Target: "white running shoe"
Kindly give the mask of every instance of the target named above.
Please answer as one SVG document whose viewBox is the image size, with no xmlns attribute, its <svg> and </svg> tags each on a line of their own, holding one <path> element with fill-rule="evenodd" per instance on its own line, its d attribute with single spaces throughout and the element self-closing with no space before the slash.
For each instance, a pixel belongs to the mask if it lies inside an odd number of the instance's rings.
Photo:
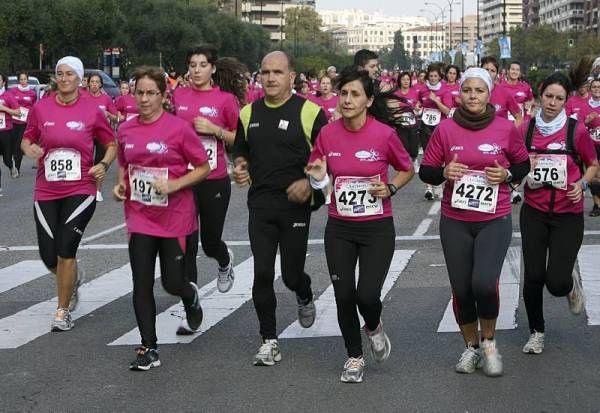
<svg viewBox="0 0 600 413">
<path fill-rule="evenodd" d="M 69 303 L 68 308 L 70 312 L 74 311 L 77 308 L 79 300 L 78 291 L 79 288 L 83 282 L 84 278 L 84 272 L 77 263 L 76 275 L 76 279 L 74 285 L 72 294 Z"/>
<path fill-rule="evenodd" d="M 51 332 L 58 332 L 71 330 L 74 326 L 69 309 L 67 308 L 58 308 L 54 316 L 53 320 L 51 324 Z"/>
<path fill-rule="evenodd" d="M 530 336 L 527 342 L 522 349 L 523 353 L 528 354 L 541 354 L 544 348 L 544 344 L 545 334 L 535 331 Z"/>
<path fill-rule="evenodd" d="M 572 275 L 573 281 L 573 288 L 571 292 L 567 296 L 570 312 L 576 315 L 581 314 L 584 308 L 585 300 L 580 276 L 578 271 L 574 271 Z"/>
<path fill-rule="evenodd" d="M 502 358 L 497 348 L 495 339 L 491 340 L 484 339 L 480 344 L 482 356 L 478 365 L 477 366 L 482 368 L 485 375 L 489 377 L 497 377 L 503 375 L 503 367 Z"/>
<path fill-rule="evenodd" d="M 253 362 L 254 366 L 273 366 L 277 362 L 281 361 L 282 357 L 281 353 L 279 349 L 278 343 L 276 339 L 267 339 L 260 347 L 258 352 L 255 356 Z"/>
<path fill-rule="evenodd" d="M 345 383 L 358 383 L 362 382 L 365 364 L 363 357 L 359 357 L 355 358 L 351 357 L 344 363 L 344 369 L 341 375 L 340 380 Z"/>
<path fill-rule="evenodd" d="M 11 169 L 11 178 L 13 178 L 14 179 L 19 177 L 19 172 L 15 165 Z"/>
<path fill-rule="evenodd" d="M 434 198 L 433 188 L 431 185 L 427 185 L 426 188 L 425 195 L 424 193 L 424 198 L 429 201 L 433 200 Z"/>
<path fill-rule="evenodd" d="M 370 349 L 373 359 L 377 362 L 382 362 L 388 359 L 391 351 L 391 343 L 388 337 L 384 331 L 381 322 L 380 323 L 376 330 L 372 331 L 373 332 L 367 330 L 366 325 L 364 329 L 369 341 L 370 345 Z"/>
<path fill-rule="evenodd" d="M 469 345 L 465 349 L 461 355 L 459 361 L 455 366 L 455 370 L 457 373 L 470 374 L 476 371 L 477 366 L 480 361 L 481 357 L 481 353 L 480 349 L 476 349 Z"/>
<path fill-rule="evenodd" d="M 104 200 L 102 193 L 99 191 L 97 191 L 96 196 L 96 201 L 99 202 L 103 202 Z"/>
<path fill-rule="evenodd" d="M 224 269 L 219 268 L 218 271 L 217 281 L 217 285 L 219 292 L 224 293 L 228 292 L 233 286 L 235 277 L 234 272 L 234 255 L 231 249 L 228 248 L 228 252 L 230 260 L 228 267 Z"/>
<path fill-rule="evenodd" d="M 413 168 L 416 174 L 417 173 L 419 172 L 419 164 L 418 159 L 414 159 L 413 162 Z"/>
</svg>

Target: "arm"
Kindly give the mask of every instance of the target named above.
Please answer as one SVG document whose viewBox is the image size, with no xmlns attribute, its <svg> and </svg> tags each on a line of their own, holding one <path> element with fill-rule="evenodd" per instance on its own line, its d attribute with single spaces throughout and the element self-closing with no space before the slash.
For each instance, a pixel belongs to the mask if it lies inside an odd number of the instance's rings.
<svg viewBox="0 0 600 413">
<path fill-rule="evenodd" d="M 169 194 L 191 186 L 201 181 L 209 175 L 210 169 L 208 162 L 204 163 L 194 167 L 195 168 L 186 174 L 174 180 L 160 180 L 154 183 L 154 186 L 157 191 L 164 194 Z"/>
</svg>

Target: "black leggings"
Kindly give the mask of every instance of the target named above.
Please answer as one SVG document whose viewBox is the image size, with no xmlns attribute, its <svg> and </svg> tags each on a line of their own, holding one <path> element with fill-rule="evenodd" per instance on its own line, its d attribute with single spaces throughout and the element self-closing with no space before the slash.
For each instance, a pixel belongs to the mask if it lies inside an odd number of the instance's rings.
<svg viewBox="0 0 600 413">
<path fill-rule="evenodd" d="M 419 140 L 420 144 L 424 151 L 426 150 L 428 143 L 435 128 L 435 126 L 430 126 L 423 123 L 421 123 L 419 130 Z"/>
<path fill-rule="evenodd" d="M 545 285 L 553 296 L 566 296 L 573 288 L 572 274 L 579 249 L 583 241 L 584 227 L 584 221 L 583 214 L 575 213 L 549 214 L 535 209 L 524 203 L 520 215 L 520 225 L 522 241 L 522 249 L 524 261 L 524 276 L 523 295 L 528 317 L 530 331 L 544 332 L 545 328 L 543 312 L 543 289 Z"/>
<path fill-rule="evenodd" d="M 415 128 L 408 128 L 404 129 L 397 129 L 398 135 L 399 135 L 404 147 L 408 153 L 412 160 L 416 159 L 418 155 L 419 141 L 418 130 Z"/>
<path fill-rule="evenodd" d="M 84 230 L 94 214 L 96 205 L 95 196 L 89 195 L 75 195 L 65 198 L 48 201 L 34 201 L 34 215 L 40 256 L 43 262 L 48 269 L 54 270 L 57 265 L 57 257 L 66 258 L 75 258 Z"/>
<path fill-rule="evenodd" d="M 13 165 L 12 155 L 11 148 L 11 144 L 13 133 L 12 129 L 7 131 L 0 131 L 0 154 L 3 159 L 3 163 L 8 167 L 6 168 L 12 169 Z M 1 167 L 0 169 L 0 178 L 1 176 Z"/>
<path fill-rule="evenodd" d="M 489 320 L 497 318 L 499 311 L 499 302 L 498 283 L 502 267 L 512 236 L 512 227 L 510 215 L 483 222 L 472 222 L 455 220 L 442 215 L 440 222 L 440 236 L 453 296 L 453 309 L 456 320 L 459 325 L 469 324 L 481 319 Z"/>
<path fill-rule="evenodd" d="M 278 210 L 250 208 L 249 213 L 249 220 L 248 229 L 251 248 L 254 257 L 254 281 L 252 291 L 253 300 L 259 321 L 261 336 L 265 339 L 276 339 L 276 319 L 275 312 L 277 303 L 273 285 L 275 261 L 278 245 L 280 252 L 282 279 L 287 288 L 295 292 L 300 299 L 304 301 L 312 298 L 311 279 L 304 271 L 311 212 L 309 208 L 299 208 Z"/>
<path fill-rule="evenodd" d="M 329 273 L 334 289 L 337 309 L 338 323 L 343 336 L 347 352 L 349 357 L 358 357 L 362 355 L 361 335 L 357 307 L 365 321 L 366 329 L 373 331 L 379 326 L 382 309 L 382 304 L 380 298 L 382 286 L 386 278 L 393 255 L 395 246 L 395 233 L 393 219 L 389 218 L 371 221 L 357 222 L 350 222 L 337 219 L 329 218 L 325 231 L 324 244 Z M 359 266 L 358 286 L 355 280 L 355 272 L 358 260 Z"/>
<path fill-rule="evenodd" d="M 216 259 L 220 267 L 224 268 L 228 266 L 230 261 L 227 246 L 221 239 L 231 194 L 231 182 L 229 176 L 216 180 L 206 180 L 194 186 L 194 190 L 196 205 L 200 221 L 200 239 L 203 251 L 208 257 Z"/>
<path fill-rule="evenodd" d="M 157 348 L 157 340 L 155 324 L 156 314 L 156 308 L 153 289 L 154 285 L 155 263 L 158 254 L 160 261 L 161 280 L 164 288 L 168 293 L 180 297 L 185 305 L 192 305 L 194 301 L 196 292 L 185 275 L 186 261 L 191 260 L 195 261 L 195 253 L 189 254 L 189 246 L 198 244 L 198 233 L 197 231 L 185 237 L 185 254 L 178 238 L 165 238 L 135 233 L 131 233 L 129 241 L 129 252 L 133 281 L 133 303 L 137 322 L 141 337 L 142 346 L 149 348 Z"/>
<path fill-rule="evenodd" d="M 24 132 L 26 128 L 26 124 L 18 124 L 14 123 L 13 126 L 13 135 L 11 141 L 11 151 L 16 169 L 20 171 L 23 155 L 21 148 L 21 143 Z"/>
</svg>

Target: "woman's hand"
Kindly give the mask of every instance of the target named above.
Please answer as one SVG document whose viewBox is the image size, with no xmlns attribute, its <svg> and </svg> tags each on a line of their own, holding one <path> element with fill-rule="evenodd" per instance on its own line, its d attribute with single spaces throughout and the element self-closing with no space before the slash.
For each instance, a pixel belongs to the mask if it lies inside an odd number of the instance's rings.
<svg viewBox="0 0 600 413">
<path fill-rule="evenodd" d="M 113 187 L 113 196 L 115 200 L 120 202 L 126 200 L 126 188 L 125 183 L 121 182 L 122 183 L 119 183 Z"/>
<path fill-rule="evenodd" d="M 155 181 L 152 185 L 158 195 L 163 194 L 167 195 L 177 191 L 181 188 L 176 184 L 174 180 L 159 179 Z"/>
<path fill-rule="evenodd" d="M 194 119 L 194 127 L 197 133 L 203 135 L 216 135 L 219 128 L 215 125 L 209 120 L 200 116 Z"/>
<path fill-rule="evenodd" d="M 452 161 L 445 166 L 444 170 L 443 175 L 447 180 L 454 181 L 460 180 L 468 169 L 467 165 L 457 162 L 458 155 L 454 154 Z"/>
<path fill-rule="evenodd" d="M 572 188 L 568 193 L 567 191 L 567 198 L 571 200 L 573 203 L 577 203 L 582 199 L 583 195 L 583 189 L 581 184 L 579 180 L 576 182 L 571 184 Z"/>
<path fill-rule="evenodd" d="M 306 175 L 313 178 L 313 180 L 318 181 L 322 181 L 325 177 L 327 173 L 327 166 L 326 157 L 322 156 L 321 158 L 317 158 L 312 162 L 308 163 L 304 170 Z"/>
<path fill-rule="evenodd" d="M 368 188 L 368 193 L 378 198 L 387 198 L 391 196 L 390 190 L 387 184 L 379 180 L 375 179 L 370 182 L 369 190 Z"/>
<path fill-rule="evenodd" d="M 23 144 L 22 147 L 23 152 L 26 156 L 35 160 L 37 160 L 43 156 L 44 155 L 44 151 L 39 145 L 35 144 L 31 144 L 27 145 Z"/>
<path fill-rule="evenodd" d="M 497 160 L 495 160 L 495 167 L 487 167 L 484 169 L 488 183 L 495 185 L 500 183 L 505 182 L 508 175 L 508 170 L 503 167 L 499 164 Z"/>
</svg>

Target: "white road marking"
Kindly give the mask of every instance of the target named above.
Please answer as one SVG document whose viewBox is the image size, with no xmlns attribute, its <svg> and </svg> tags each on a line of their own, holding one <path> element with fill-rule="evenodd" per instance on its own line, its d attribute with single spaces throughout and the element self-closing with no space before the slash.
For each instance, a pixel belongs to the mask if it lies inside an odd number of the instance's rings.
<svg viewBox="0 0 600 413">
<path fill-rule="evenodd" d="M 50 272 L 40 260 L 25 260 L 1 269 L 0 270 L 0 293 L 7 291 L 20 285 L 28 282 L 50 273 Z"/>
<path fill-rule="evenodd" d="M 600 325 L 600 245 L 585 245 L 581 247 L 578 256 L 579 269 L 585 296 L 585 307 L 588 323 L 588 325 Z"/>
<path fill-rule="evenodd" d="M 301 327 L 297 321 L 294 322 L 283 331 L 278 338 L 305 338 L 320 337 L 341 336 L 337 319 L 337 311 L 333 287 L 330 285 L 318 298 L 315 302 L 317 313 L 314 325 L 310 328 L 306 329 Z M 384 299 L 408 263 L 415 251 L 413 250 L 395 250 L 388 274 L 383 286 L 381 294 L 382 300 Z"/>
<path fill-rule="evenodd" d="M 432 222 L 432 219 L 428 218 L 424 218 L 421 222 L 416 229 L 413 234 L 413 237 L 419 237 L 425 235 L 429 228 Z"/>
<path fill-rule="evenodd" d="M 441 202 L 439 201 L 435 201 L 437 202 L 434 202 L 430 209 L 428 213 L 429 216 L 432 216 L 437 215 L 441 208 Z"/>
<path fill-rule="evenodd" d="M 499 314 L 496 325 L 496 330 L 510 329 L 517 328 L 516 313 L 519 303 L 519 290 L 521 259 L 521 249 L 518 247 L 509 247 L 502 269 L 500 277 L 499 285 L 500 305 Z M 452 299 L 450 299 L 438 328 L 437 332 L 456 332 L 460 331 L 454 316 L 452 303 Z"/>
<path fill-rule="evenodd" d="M 88 237 L 84 238 L 81 240 L 81 244 L 83 245 L 87 244 L 92 241 L 117 231 L 126 227 L 125 223 L 118 225 L 110 228 Z"/>
</svg>

